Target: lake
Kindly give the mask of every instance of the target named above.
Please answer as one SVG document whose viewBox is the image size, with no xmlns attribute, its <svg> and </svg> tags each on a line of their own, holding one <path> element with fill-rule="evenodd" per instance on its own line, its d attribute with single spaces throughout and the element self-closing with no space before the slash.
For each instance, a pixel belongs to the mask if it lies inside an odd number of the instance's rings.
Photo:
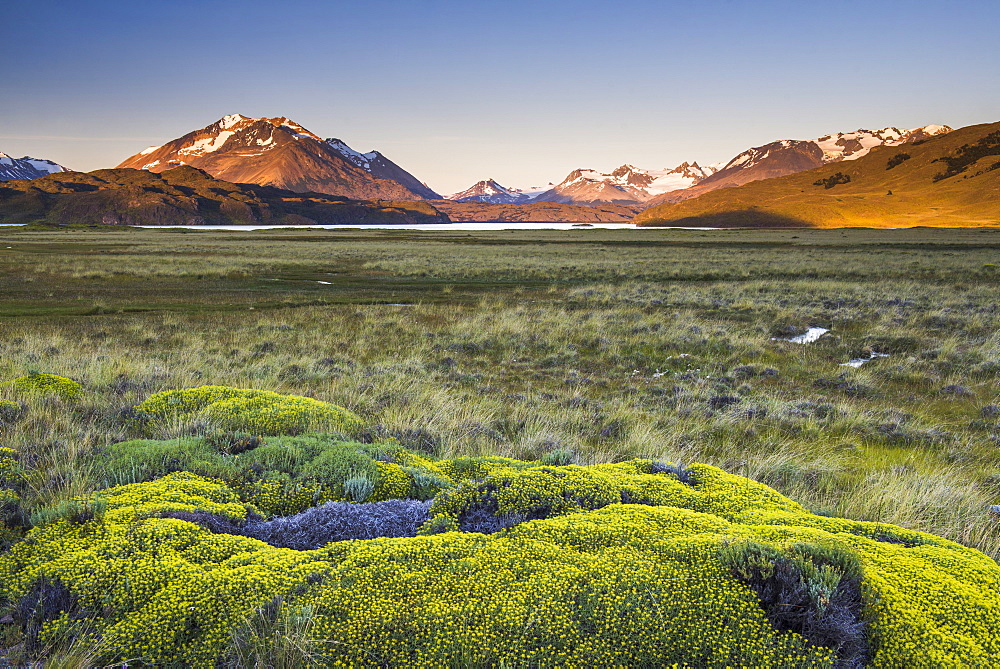
<svg viewBox="0 0 1000 669">
<path fill-rule="evenodd" d="M 247 231 L 270 229 L 354 229 L 419 230 L 432 231 L 439 230 L 456 231 L 509 230 L 575 230 L 598 229 L 637 229 L 662 230 L 666 228 L 636 228 L 632 223 L 595 223 L 583 225 L 563 222 L 460 222 L 447 224 L 355 225 L 305 225 L 299 226 L 277 225 L 187 225 L 165 226 L 129 226 L 156 229 L 226 230 Z M 716 228 L 696 228 L 684 227 L 679 229 L 702 230 L 711 230 Z M 23 224 L 0 223 L 0 226 L 18 226 Z"/>
</svg>

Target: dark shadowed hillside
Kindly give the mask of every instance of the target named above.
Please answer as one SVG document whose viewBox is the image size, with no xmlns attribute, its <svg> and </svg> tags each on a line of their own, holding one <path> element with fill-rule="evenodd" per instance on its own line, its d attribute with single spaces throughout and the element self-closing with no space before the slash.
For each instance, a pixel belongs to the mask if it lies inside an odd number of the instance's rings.
<svg viewBox="0 0 1000 669">
<path fill-rule="evenodd" d="M 345 197 L 313 193 L 298 193 L 265 186 L 231 183 L 213 178 L 201 170 L 186 165 L 157 173 L 127 168 L 99 170 L 90 173 L 64 172 L 32 180 L 13 180 L 0 184 L 0 222 L 13 223 L 136 225 L 277 224 L 305 225 L 314 224 L 385 224 L 448 223 L 448 217 L 426 202 L 401 202 L 381 200 L 352 200 Z"/>
</svg>

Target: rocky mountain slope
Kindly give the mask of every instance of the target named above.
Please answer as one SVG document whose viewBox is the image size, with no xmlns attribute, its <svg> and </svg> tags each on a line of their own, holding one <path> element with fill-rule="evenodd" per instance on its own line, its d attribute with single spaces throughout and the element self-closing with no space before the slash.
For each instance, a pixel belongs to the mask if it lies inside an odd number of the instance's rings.
<svg viewBox="0 0 1000 669">
<path fill-rule="evenodd" d="M 0 182 L 17 179 L 35 179 L 49 174 L 67 171 L 66 168 L 50 160 L 33 158 L 27 156 L 17 159 L 0 152 Z"/>
<path fill-rule="evenodd" d="M 635 218 L 637 225 L 706 226 L 710 227 L 769 226 L 839 227 L 844 226 L 899 227 L 923 225 L 950 226 L 1000 225 L 1000 123 L 971 126 L 900 144 L 868 147 L 820 167 L 785 176 L 754 181 L 738 187 L 722 188 L 687 200 L 650 207 Z M 814 155 L 822 146 L 805 150 Z"/>
<path fill-rule="evenodd" d="M 123 161 L 118 167 L 142 169 L 157 172 L 183 165 L 197 167 L 217 178 L 232 182 L 265 185 L 298 192 L 314 192 L 364 199 L 418 200 L 438 197 L 435 193 L 406 171 L 376 151 L 364 154 L 355 151 L 339 139 L 324 140 L 288 118 L 251 118 L 235 114 L 158 147 L 151 147 Z"/>
<path fill-rule="evenodd" d="M 904 130 L 892 127 L 874 131 L 860 129 L 854 132 L 834 134 L 811 140 L 780 140 L 742 152 L 712 174 L 689 186 L 660 194 L 646 202 L 649 207 L 671 202 L 676 202 L 700 196 L 717 189 L 738 186 L 755 181 L 774 178 L 816 168 L 826 164 L 860 159 L 877 146 L 896 146 L 951 132 L 951 127 L 940 125 L 930 125 L 922 127 Z"/>
<path fill-rule="evenodd" d="M 553 188 L 536 196 L 533 201 L 591 205 L 610 205 L 633 206 L 640 205 L 659 195 L 695 185 L 714 173 L 716 166 L 702 167 L 696 162 L 690 163 L 685 162 L 673 169 L 647 170 L 626 164 L 607 174 L 585 169 L 574 170 L 560 183 Z"/>
<path fill-rule="evenodd" d="M 425 202 L 367 201 L 316 193 L 299 193 L 267 186 L 229 183 L 212 177 L 203 171 L 187 165 L 156 173 L 128 168 L 98 170 L 90 173 L 62 172 L 31 180 L 12 180 L 0 184 L 0 222 L 13 223 L 136 225 L 271 224 L 280 225 L 449 223 L 448 217 Z"/>
</svg>

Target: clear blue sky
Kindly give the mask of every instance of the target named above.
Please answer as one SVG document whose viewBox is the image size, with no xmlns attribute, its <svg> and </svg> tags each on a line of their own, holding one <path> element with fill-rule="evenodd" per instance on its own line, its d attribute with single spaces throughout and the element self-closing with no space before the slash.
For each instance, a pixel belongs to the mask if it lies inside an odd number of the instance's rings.
<svg viewBox="0 0 1000 669">
<path fill-rule="evenodd" d="M 203 0 L 0 0 L 0 39 L 5 46 L 0 69 L 0 152 L 49 158 L 81 171 L 111 166 L 149 145 L 162 143 L 230 114 L 290 117 L 323 137 L 340 137 L 361 152 L 377 148 L 443 194 L 488 177 L 520 187 L 560 180 L 576 166 L 607 171 L 625 162 L 648 168 L 672 167 L 685 160 L 708 163 L 727 160 L 744 148 L 783 138 L 810 138 L 841 130 L 944 123 L 955 127 L 1000 119 L 1000 1 L 991 0 L 957 2 L 761 0 L 459 2 L 452 0 L 391 1 L 385 0 L 246 2 Z"/>
</svg>

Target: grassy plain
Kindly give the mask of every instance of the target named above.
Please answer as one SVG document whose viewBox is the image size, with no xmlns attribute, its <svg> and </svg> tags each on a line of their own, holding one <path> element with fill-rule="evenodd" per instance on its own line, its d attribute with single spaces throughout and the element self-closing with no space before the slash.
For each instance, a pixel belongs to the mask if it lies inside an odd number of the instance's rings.
<svg viewBox="0 0 1000 669">
<path fill-rule="evenodd" d="M 705 462 L 766 483 L 820 513 L 895 524 L 940 535 L 1000 557 L 1000 532 L 987 506 L 1000 503 L 1000 313 L 996 302 L 1000 262 L 1000 230 L 607 230 L 456 232 L 297 230 L 246 232 L 77 228 L 0 228 L 0 382 L 37 370 L 72 377 L 85 385 L 84 400 L 34 402 L 17 422 L 0 423 L 0 446 L 10 446 L 45 475 L 23 501 L 30 512 L 102 486 L 88 456 L 109 444 L 135 435 L 120 413 L 156 391 L 208 384 L 259 388 L 325 399 L 358 413 L 379 434 L 440 457 L 488 454 L 532 460 L 556 449 L 569 449 L 580 464 L 648 457 L 682 463 Z M 796 334 L 811 326 L 830 328 L 831 332 L 808 346 L 774 339 Z M 854 369 L 841 364 L 874 351 L 890 354 Z M 0 386 L 0 399 L 21 400 L 9 386 Z"/>
</svg>

